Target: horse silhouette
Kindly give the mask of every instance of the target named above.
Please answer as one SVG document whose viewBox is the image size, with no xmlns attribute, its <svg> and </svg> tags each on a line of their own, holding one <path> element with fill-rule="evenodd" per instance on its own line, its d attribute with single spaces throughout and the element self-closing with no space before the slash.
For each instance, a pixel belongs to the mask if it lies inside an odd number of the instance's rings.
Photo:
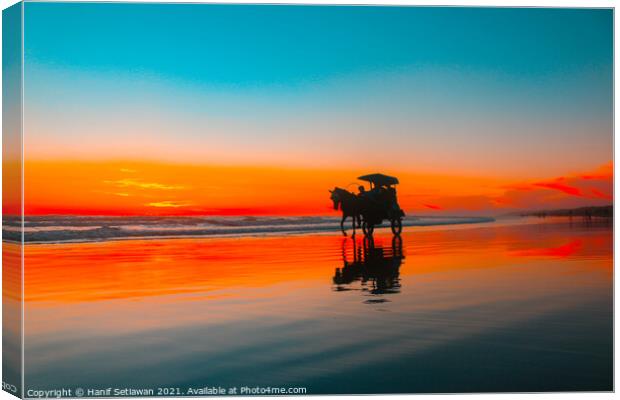
<svg viewBox="0 0 620 400">
<path fill-rule="evenodd" d="M 330 190 L 331 196 L 335 210 L 340 209 L 343 213 L 340 225 L 344 236 L 348 236 L 344 228 L 344 223 L 348 217 L 352 218 L 353 237 L 355 234 L 355 227 L 361 227 L 365 235 L 372 236 L 374 230 L 376 226 L 382 224 L 384 219 L 389 219 L 393 234 L 400 235 L 402 228 L 402 220 L 404 214 L 397 202 L 396 197 L 396 191 L 392 188 L 378 188 L 374 189 L 369 192 L 362 192 L 358 195 L 336 186 L 334 190 Z"/>
<path fill-rule="evenodd" d="M 344 222 L 348 217 L 352 217 L 352 226 L 353 232 L 352 236 L 355 236 L 356 223 L 358 227 L 361 225 L 361 218 L 360 214 L 361 210 L 361 200 L 353 193 L 339 187 L 335 187 L 334 190 L 330 190 L 331 195 L 331 199 L 333 202 L 334 210 L 340 209 L 343 214 L 340 224 L 343 235 L 347 236 L 344 226 Z"/>
<path fill-rule="evenodd" d="M 353 290 L 349 285 L 357 281 L 361 282 L 362 290 L 374 295 L 394 294 L 400 292 L 400 284 L 399 271 L 404 259 L 402 238 L 396 235 L 392 240 L 391 247 L 380 245 L 376 246 L 372 237 L 366 236 L 362 242 L 362 248 L 358 245 L 356 240 L 353 240 L 353 246 L 352 250 L 353 260 L 348 259 L 344 242 L 342 250 L 342 267 L 336 268 L 333 280 L 335 291 L 342 291 Z M 371 304 L 386 301 L 387 300 L 370 300 L 365 302 Z"/>
</svg>

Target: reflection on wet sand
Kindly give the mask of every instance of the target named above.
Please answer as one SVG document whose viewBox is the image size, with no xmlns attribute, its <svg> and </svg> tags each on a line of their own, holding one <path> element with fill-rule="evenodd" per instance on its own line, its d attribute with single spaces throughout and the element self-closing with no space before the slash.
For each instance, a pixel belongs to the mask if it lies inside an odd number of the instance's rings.
<svg viewBox="0 0 620 400">
<path fill-rule="evenodd" d="M 401 242 L 392 243 L 392 233 L 375 232 L 375 243 L 354 242 L 339 235 L 311 235 L 238 238 L 157 240 L 26 246 L 25 296 L 26 386 L 31 388 L 68 387 L 179 387 L 263 385 L 307 387 L 310 394 L 321 393 L 610 390 L 613 382 L 612 231 L 608 225 L 537 222 L 533 224 L 405 231 Z"/>
<path fill-rule="evenodd" d="M 352 283 L 359 281 L 363 292 L 375 296 L 365 302 L 369 304 L 389 301 L 382 295 L 400 293 L 400 287 L 399 270 L 404 258 L 403 251 L 403 238 L 395 235 L 392 240 L 391 247 L 377 246 L 373 238 L 367 236 L 360 240 L 343 241 L 342 257 L 343 266 L 336 269 L 333 279 L 336 291 L 343 291 L 354 290 Z M 348 259 L 346 246 L 350 242 L 351 244 L 352 261 Z"/>
<path fill-rule="evenodd" d="M 2 345 L 3 352 L 2 363 L 2 379 L 6 390 L 18 396 L 21 396 L 21 372 L 22 364 L 21 360 L 22 336 L 22 284 L 21 259 L 22 245 L 3 242 L 2 251 L 2 321 L 3 326 Z"/>
</svg>

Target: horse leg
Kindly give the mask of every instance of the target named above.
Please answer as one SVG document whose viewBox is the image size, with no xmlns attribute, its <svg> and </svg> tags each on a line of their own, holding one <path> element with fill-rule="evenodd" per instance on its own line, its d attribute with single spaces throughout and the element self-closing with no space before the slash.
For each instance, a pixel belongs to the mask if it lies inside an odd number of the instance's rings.
<svg viewBox="0 0 620 400">
<path fill-rule="evenodd" d="M 356 234 L 356 220 L 355 216 L 352 216 L 352 227 L 353 231 L 352 236 L 353 238 Z"/>
<path fill-rule="evenodd" d="M 344 236 L 347 236 L 346 232 L 344 228 L 344 222 L 346 218 L 346 216 L 344 213 L 340 223 L 341 229 L 342 232 Z"/>
</svg>

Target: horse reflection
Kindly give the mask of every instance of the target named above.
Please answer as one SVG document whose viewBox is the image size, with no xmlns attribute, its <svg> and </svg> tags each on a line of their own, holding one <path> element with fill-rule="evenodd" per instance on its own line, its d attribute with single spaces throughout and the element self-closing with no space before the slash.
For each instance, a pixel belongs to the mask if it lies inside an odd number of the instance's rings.
<svg viewBox="0 0 620 400">
<path fill-rule="evenodd" d="M 334 290 L 339 291 L 353 290 L 350 286 L 353 282 L 361 281 L 361 290 L 374 295 L 400 293 L 400 285 L 399 270 L 404 258 L 401 237 L 395 236 L 392 240 L 391 248 L 375 244 L 372 237 L 365 237 L 361 243 L 353 239 L 352 262 L 347 256 L 346 241 L 344 241 L 342 250 L 343 268 L 336 268 L 333 280 L 335 286 Z M 372 303 L 377 301 L 368 301 Z"/>
</svg>

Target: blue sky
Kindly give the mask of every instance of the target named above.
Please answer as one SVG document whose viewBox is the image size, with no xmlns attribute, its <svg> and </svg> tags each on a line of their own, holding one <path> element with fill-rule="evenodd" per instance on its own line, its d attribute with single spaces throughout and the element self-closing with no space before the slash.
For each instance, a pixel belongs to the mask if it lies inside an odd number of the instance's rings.
<svg viewBox="0 0 620 400">
<path fill-rule="evenodd" d="M 244 86 L 265 85 L 293 85 L 350 74 L 413 66 L 449 66 L 483 72 L 509 74 L 518 77 L 540 78 L 559 72 L 578 72 L 593 66 L 612 67 L 612 15 L 610 10 L 445 8 L 276 6 L 95 4 L 29 3 L 27 7 L 28 60 L 87 70 L 128 71 L 149 72 L 167 77 L 216 85 Z"/>
<path fill-rule="evenodd" d="M 128 157 L 139 152 L 145 157 L 166 160 L 189 159 L 197 162 L 305 164 L 299 155 L 310 151 L 317 166 L 363 162 L 380 167 L 437 170 L 454 167 L 454 157 L 460 157 L 465 171 L 499 170 L 507 174 L 533 174 L 539 169 L 552 174 L 573 164 L 577 170 L 612 158 L 612 10 L 544 9 L 296 6 L 27 3 L 25 17 L 26 111 L 31 117 L 28 139 L 36 157 L 92 157 L 107 152 L 110 157 Z M 95 146 L 104 136 L 108 140 L 92 152 L 75 144 L 77 140 Z M 558 159 L 549 159 L 549 146 L 559 153 Z M 398 157 L 381 156 L 390 151 Z"/>
</svg>

